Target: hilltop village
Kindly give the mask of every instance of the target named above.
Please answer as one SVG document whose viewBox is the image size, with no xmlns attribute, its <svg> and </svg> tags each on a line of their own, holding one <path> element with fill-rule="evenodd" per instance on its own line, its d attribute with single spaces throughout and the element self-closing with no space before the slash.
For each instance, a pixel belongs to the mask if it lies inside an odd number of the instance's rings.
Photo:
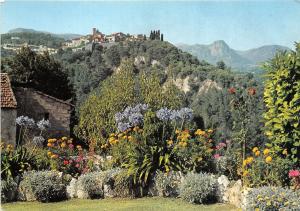
<svg viewBox="0 0 300 211">
<path fill-rule="evenodd" d="M 92 33 L 90 34 L 75 37 L 75 38 L 63 40 L 60 45 L 55 47 L 45 44 L 38 45 L 25 42 L 22 42 L 22 33 L 20 33 L 20 36 L 13 36 L 9 37 L 9 41 L 3 41 L 2 48 L 9 51 L 18 51 L 21 47 L 25 46 L 29 47 L 34 51 L 38 53 L 42 53 L 46 51 L 50 54 L 56 54 L 59 49 L 65 50 L 69 48 L 74 52 L 84 50 L 92 50 L 96 45 L 100 45 L 104 47 L 110 47 L 120 42 L 142 41 L 145 40 L 163 40 L 163 34 L 160 33 L 160 30 L 155 30 L 151 31 L 149 37 L 144 34 L 135 34 L 133 35 L 128 33 L 126 34 L 122 32 L 117 32 L 109 34 L 105 34 L 96 28 L 92 28 Z M 54 33 L 52 36 L 55 37 Z"/>
</svg>

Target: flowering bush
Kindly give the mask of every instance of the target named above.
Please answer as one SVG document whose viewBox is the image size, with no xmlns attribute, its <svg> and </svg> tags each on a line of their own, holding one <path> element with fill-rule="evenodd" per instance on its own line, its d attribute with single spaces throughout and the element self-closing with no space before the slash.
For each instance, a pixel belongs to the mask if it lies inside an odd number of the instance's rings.
<svg viewBox="0 0 300 211">
<path fill-rule="evenodd" d="M 252 189 L 246 196 L 246 210 L 260 210 L 269 211 L 290 210 L 299 210 L 300 208 L 300 204 L 299 195 L 295 192 L 289 189 L 279 187 L 263 186 L 265 187 L 256 188 Z"/>
<path fill-rule="evenodd" d="M 289 173 L 289 177 L 293 180 L 294 186 L 294 188 L 297 189 L 295 190 L 300 189 L 300 171 L 298 170 L 290 170 Z"/>
<path fill-rule="evenodd" d="M 81 174 L 89 171 L 92 167 L 92 160 L 86 158 L 86 154 L 82 147 L 80 145 L 74 146 L 73 143 L 72 139 L 70 139 L 66 137 L 62 137 L 61 139 L 49 139 L 48 142 L 47 146 L 49 151 L 47 152 L 48 156 L 52 161 L 52 168 L 60 171 L 67 174 L 71 174 L 73 177 L 77 177 Z"/>
<path fill-rule="evenodd" d="M 160 170 L 167 173 L 171 170 L 181 170 L 185 171 L 190 170 L 200 170 L 208 167 L 208 162 L 212 160 L 213 144 L 211 137 L 213 130 L 203 131 L 199 129 L 193 132 L 183 128 L 192 120 L 193 115 L 191 109 L 187 108 L 183 108 L 179 110 L 174 110 L 166 108 L 162 108 L 156 111 L 152 111 L 146 104 L 139 104 L 133 107 L 128 107 L 122 112 L 120 112 L 115 115 L 118 131 L 110 135 L 106 143 L 101 146 L 103 152 L 107 153 L 111 153 L 117 166 L 121 165 L 127 169 L 129 175 L 133 176 L 135 182 L 144 185 L 148 184 L 148 177 L 153 175 L 156 170 Z"/>
<path fill-rule="evenodd" d="M 247 186 L 254 187 L 268 185 L 288 185 L 289 180 L 287 176 L 288 172 L 292 165 L 291 160 L 281 157 L 269 149 L 267 148 L 261 150 L 257 147 L 254 147 L 252 151 L 253 156 L 248 156 L 243 162 L 243 168 L 242 175 L 244 183 Z M 284 151 L 283 154 L 287 154 Z"/>
</svg>

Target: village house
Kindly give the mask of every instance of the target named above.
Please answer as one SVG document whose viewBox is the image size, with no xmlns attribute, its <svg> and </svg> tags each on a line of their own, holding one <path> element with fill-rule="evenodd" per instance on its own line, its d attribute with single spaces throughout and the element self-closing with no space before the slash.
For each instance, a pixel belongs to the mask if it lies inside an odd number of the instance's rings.
<svg viewBox="0 0 300 211">
<path fill-rule="evenodd" d="M 1 73 L 1 140 L 15 144 L 16 138 L 16 120 L 17 116 L 27 116 L 34 119 L 36 122 L 42 120 L 42 119 L 49 120 L 51 126 L 48 130 L 49 137 L 70 136 L 71 129 L 71 120 L 74 106 L 70 103 L 56 98 L 48 95 L 42 92 L 36 90 L 32 88 L 28 88 L 18 87 L 12 90 L 9 78 L 6 73 Z"/>
<path fill-rule="evenodd" d="M 1 136 L 0 140 L 14 145 L 15 144 L 16 136 L 16 129 L 17 107 L 17 102 L 14 95 L 10 82 L 8 75 L 4 73 L 0 73 L 1 83 L 1 88 L 0 86 L 1 92 Z"/>
</svg>

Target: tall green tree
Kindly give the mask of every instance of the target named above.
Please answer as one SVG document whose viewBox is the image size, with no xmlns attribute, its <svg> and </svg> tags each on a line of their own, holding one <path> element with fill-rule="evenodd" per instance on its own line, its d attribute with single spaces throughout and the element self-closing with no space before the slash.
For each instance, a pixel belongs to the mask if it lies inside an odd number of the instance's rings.
<svg viewBox="0 0 300 211">
<path fill-rule="evenodd" d="M 265 84 L 264 100 L 266 104 L 267 110 L 264 115 L 266 131 L 265 132 L 270 141 L 269 146 L 273 147 L 274 150 L 280 153 L 285 149 L 288 149 L 288 154 L 299 167 L 300 165 L 300 44 L 296 43 L 296 51 L 278 53 L 272 60 L 265 65 L 265 69 L 267 70 L 267 80 Z"/>
</svg>

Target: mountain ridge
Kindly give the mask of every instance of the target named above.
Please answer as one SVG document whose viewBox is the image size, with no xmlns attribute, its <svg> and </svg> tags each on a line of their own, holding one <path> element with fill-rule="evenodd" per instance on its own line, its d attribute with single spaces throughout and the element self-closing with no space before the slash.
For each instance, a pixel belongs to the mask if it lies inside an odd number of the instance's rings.
<svg viewBox="0 0 300 211">
<path fill-rule="evenodd" d="M 246 50 L 236 50 L 232 48 L 223 40 L 217 40 L 212 43 L 207 45 L 203 44 L 196 44 L 190 45 L 181 43 L 176 45 L 180 49 L 189 53 L 195 56 L 200 60 L 205 60 L 210 63 L 215 64 L 219 61 L 223 61 L 228 66 L 232 67 L 233 69 L 254 72 L 261 71 L 260 66 L 261 63 L 266 61 L 270 59 L 275 55 L 278 50 L 283 51 L 287 50 L 287 51 L 291 50 L 288 47 L 279 45 L 266 45 Z"/>
<path fill-rule="evenodd" d="M 83 35 L 71 33 L 66 33 L 58 34 L 45 31 L 41 31 L 33 29 L 21 28 L 15 28 L 10 30 L 6 33 L 41 33 L 50 34 L 57 37 L 62 38 L 66 40 L 68 40 L 80 37 L 81 36 Z"/>
</svg>

